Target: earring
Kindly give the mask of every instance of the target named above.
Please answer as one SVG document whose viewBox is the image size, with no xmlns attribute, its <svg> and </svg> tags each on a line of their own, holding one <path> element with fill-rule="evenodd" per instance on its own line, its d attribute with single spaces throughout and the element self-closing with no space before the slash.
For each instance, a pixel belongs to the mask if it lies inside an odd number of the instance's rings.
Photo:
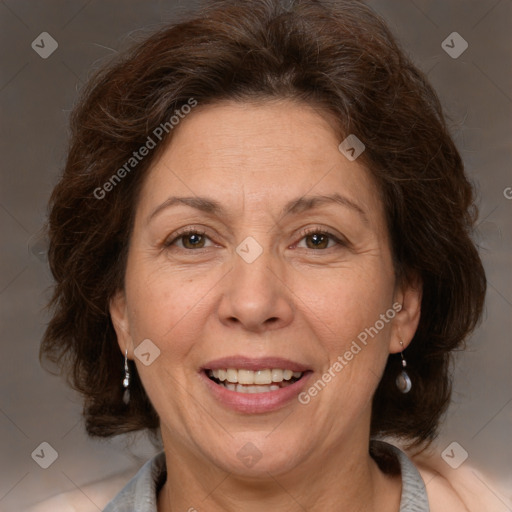
<svg viewBox="0 0 512 512">
<path fill-rule="evenodd" d="M 123 386 L 125 389 L 123 396 L 123 400 L 124 404 L 128 404 L 130 397 L 129 387 L 130 379 L 130 374 L 128 365 L 127 350 L 127 348 L 125 352 L 124 369 L 124 373 Z"/>
<path fill-rule="evenodd" d="M 411 380 L 409 376 L 405 370 L 407 363 L 403 355 L 403 341 L 400 341 L 400 345 L 402 346 L 402 350 L 400 354 L 401 356 L 401 361 L 403 370 L 399 374 L 396 379 L 396 385 L 399 390 L 403 393 L 407 393 L 411 390 L 412 386 Z"/>
</svg>

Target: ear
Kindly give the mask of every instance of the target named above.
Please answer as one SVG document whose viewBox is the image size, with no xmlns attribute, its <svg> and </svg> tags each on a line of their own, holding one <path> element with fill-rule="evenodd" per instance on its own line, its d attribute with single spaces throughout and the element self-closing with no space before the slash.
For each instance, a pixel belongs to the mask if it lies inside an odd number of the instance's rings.
<svg viewBox="0 0 512 512">
<path fill-rule="evenodd" d="M 397 285 L 394 296 L 394 304 L 400 304 L 401 308 L 394 318 L 392 324 L 392 332 L 389 349 L 390 353 L 396 353 L 400 352 L 409 345 L 413 338 L 419 323 L 421 312 L 422 290 L 422 283 L 419 277 L 416 276 L 402 283 Z M 403 341 L 403 346 L 399 343 Z"/>
<path fill-rule="evenodd" d="M 115 329 L 119 346 L 123 355 L 125 354 L 125 350 L 128 349 L 128 356 L 130 356 L 133 349 L 133 342 L 129 330 L 129 325 L 125 294 L 123 290 L 118 290 L 112 298 L 110 299 L 109 306 L 110 315 Z"/>
</svg>

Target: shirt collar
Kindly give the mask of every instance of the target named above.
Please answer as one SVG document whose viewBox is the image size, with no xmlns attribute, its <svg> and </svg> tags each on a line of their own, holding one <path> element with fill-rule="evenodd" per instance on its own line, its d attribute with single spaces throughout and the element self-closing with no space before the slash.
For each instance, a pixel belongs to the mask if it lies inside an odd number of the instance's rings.
<svg viewBox="0 0 512 512">
<path fill-rule="evenodd" d="M 139 471 L 126 485 L 123 489 L 107 506 L 102 512 L 157 512 L 157 504 L 158 494 L 167 477 L 165 453 L 162 451 L 147 462 Z M 380 441 L 372 440 L 373 443 L 379 443 L 381 447 L 393 453 L 397 458 L 400 464 L 402 479 L 402 489 L 400 507 L 400 512 L 429 512 L 429 506 L 425 486 L 420 474 L 412 462 L 405 453 L 391 444 Z"/>
</svg>

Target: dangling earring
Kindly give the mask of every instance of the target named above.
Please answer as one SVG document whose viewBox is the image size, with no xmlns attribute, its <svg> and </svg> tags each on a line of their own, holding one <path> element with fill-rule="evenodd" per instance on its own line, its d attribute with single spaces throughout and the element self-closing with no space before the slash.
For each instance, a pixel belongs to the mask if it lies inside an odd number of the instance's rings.
<svg viewBox="0 0 512 512">
<path fill-rule="evenodd" d="M 412 386 L 411 380 L 409 376 L 405 370 L 407 363 L 403 355 L 403 343 L 404 342 L 400 341 L 400 345 L 402 346 L 402 350 L 400 354 L 401 356 L 402 370 L 396 379 L 396 385 L 399 390 L 403 393 L 407 393 L 411 390 Z"/>
<path fill-rule="evenodd" d="M 128 365 L 127 350 L 127 348 L 125 352 L 124 371 L 125 373 L 123 381 L 123 386 L 125 389 L 123 396 L 123 400 L 124 404 L 128 404 L 130 397 L 129 385 L 130 381 L 130 374 Z"/>
</svg>

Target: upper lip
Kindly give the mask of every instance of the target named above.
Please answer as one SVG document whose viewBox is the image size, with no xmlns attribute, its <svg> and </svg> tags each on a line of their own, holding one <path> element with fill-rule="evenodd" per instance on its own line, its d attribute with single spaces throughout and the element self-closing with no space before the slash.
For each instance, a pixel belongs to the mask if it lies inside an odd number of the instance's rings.
<svg viewBox="0 0 512 512">
<path fill-rule="evenodd" d="M 268 357 L 256 358 L 244 356 L 231 356 L 217 359 L 210 361 L 203 365 L 202 370 L 228 369 L 229 368 L 250 370 L 254 371 L 266 369 L 288 369 L 297 372 L 304 372 L 311 369 L 306 366 L 298 362 L 283 358 L 277 357 Z"/>
</svg>

